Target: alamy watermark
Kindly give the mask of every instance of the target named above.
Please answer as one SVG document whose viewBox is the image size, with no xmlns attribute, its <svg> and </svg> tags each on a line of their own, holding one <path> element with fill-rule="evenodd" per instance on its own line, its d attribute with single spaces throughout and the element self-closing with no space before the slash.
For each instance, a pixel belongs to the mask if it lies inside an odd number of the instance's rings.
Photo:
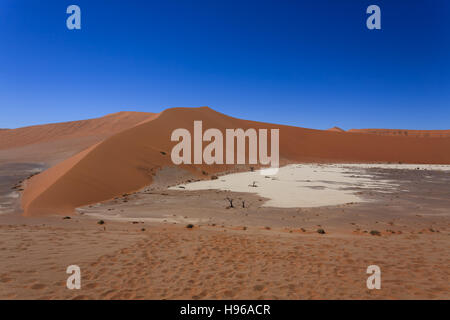
<svg viewBox="0 0 450 320">
<path fill-rule="evenodd" d="M 171 135 L 171 141 L 180 141 L 173 148 L 171 154 L 172 162 L 177 165 L 184 164 L 206 164 L 210 165 L 215 164 L 252 164 L 265 166 L 269 165 L 271 168 L 261 170 L 261 174 L 272 175 L 278 173 L 279 163 L 279 129 L 270 129 L 270 157 L 268 154 L 268 129 L 261 129 L 257 130 L 252 128 L 246 130 L 239 128 L 225 130 L 225 143 L 223 134 L 221 130 L 214 128 L 207 129 L 203 134 L 203 126 L 202 121 L 194 121 L 193 126 L 194 134 L 192 138 L 190 131 L 184 128 L 179 128 L 174 130 Z M 203 142 L 210 142 L 204 149 Z M 193 157 L 192 154 L 192 141 L 193 143 Z M 245 151 L 248 150 L 248 158 Z M 225 146 L 225 156 L 224 153 L 224 144 Z M 246 143 L 248 139 L 248 147 Z"/>
<path fill-rule="evenodd" d="M 77 265 L 71 265 L 67 267 L 66 272 L 66 273 L 71 275 L 67 278 L 66 285 L 66 287 L 70 290 L 72 290 L 77 289 L 77 290 L 81 289 L 81 270 L 79 266 Z"/>
<path fill-rule="evenodd" d="M 368 265 L 366 272 L 367 274 L 371 274 L 368 278 L 366 282 L 367 287 L 369 290 L 376 289 L 381 289 L 381 270 L 379 266 L 375 265 L 370 265 L 369 267 Z"/>
<path fill-rule="evenodd" d="M 380 29 L 381 29 L 381 10 L 379 6 L 375 5 L 371 5 L 367 8 L 366 13 L 368 14 L 372 14 L 367 18 L 366 23 L 366 25 L 369 30 Z"/>
<path fill-rule="evenodd" d="M 71 15 L 66 19 L 66 25 L 69 30 L 81 30 L 81 8 L 77 5 L 71 5 L 66 8 L 66 13 Z M 381 8 L 377 5 L 369 5 L 366 10 L 366 14 L 370 14 L 366 21 L 366 25 L 369 30 L 377 29 L 377 30 L 381 29 Z"/>
<path fill-rule="evenodd" d="M 77 290 L 81 290 L 81 268 L 77 265 L 71 265 L 66 268 L 66 273 L 71 275 L 67 278 L 66 285 L 67 289 L 72 290 L 76 289 Z M 367 279 L 366 285 L 369 290 L 377 289 L 377 290 L 381 289 L 381 270 L 379 266 L 375 265 L 371 265 L 366 268 L 366 273 L 370 275 Z"/>
<path fill-rule="evenodd" d="M 67 18 L 66 23 L 66 25 L 69 30 L 75 30 L 73 29 L 80 30 L 81 28 L 81 10 L 79 6 L 75 5 L 71 5 L 67 7 L 66 13 L 71 15 Z"/>
</svg>

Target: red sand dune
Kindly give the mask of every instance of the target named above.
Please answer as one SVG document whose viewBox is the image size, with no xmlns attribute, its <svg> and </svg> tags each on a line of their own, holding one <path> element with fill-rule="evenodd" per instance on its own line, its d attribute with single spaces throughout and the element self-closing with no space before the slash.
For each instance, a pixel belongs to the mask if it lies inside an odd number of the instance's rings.
<svg viewBox="0 0 450 320">
<path fill-rule="evenodd" d="M 327 131 L 336 132 L 344 132 L 346 131 L 336 126 L 335 127 L 327 129 Z"/>
<path fill-rule="evenodd" d="M 394 129 L 351 129 L 346 132 L 357 133 L 361 133 L 381 135 L 390 136 L 398 136 L 419 137 L 426 137 L 435 138 L 450 137 L 450 130 L 416 130 Z"/>
<path fill-rule="evenodd" d="M 33 126 L 15 129 L 4 130 L 0 130 L 0 164 L 24 162 L 29 163 L 43 163 L 50 166 L 70 157 L 116 133 L 134 126 L 155 116 L 153 113 L 135 112 L 120 112 L 99 118 L 86 120 L 68 122 Z"/>
<path fill-rule="evenodd" d="M 0 150 L 4 149 L 15 148 L 24 146 L 34 144 L 52 141 L 61 140 L 68 138 L 92 136 L 98 137 L 99 141 L 106 137 L 131 127 L 153 116 L 153 113 L 135 112 L 120 112 L 93 119 L 41 125 L 5 130 L 1 130 L 0 135 Z"/>
<path fill-rule="evenodd" d="M 107 200 L 126 193 L 138 190 L 151 183 L 155 172 L 164 166 L 173 166 L 170 156 L 172 147 L 178 142 L 170 142 L 171 132 L 177 128 L 186 128 L 192 132 L 193 120 L 203 120 L 203 131 L 209 128 L 219 128 L 223 133 L 226 128 L 280 128 L 280 158 L 286 162 L 382 162 L 431 163 L 450 164 L 450 138 L 439 139 L 387 136 L 354 133 L 350 134 L 263 123 L 238 119 L 221 114 L 207 107 L 200 108 L 179 108 L 167 109 L 150 120 L 116 134 L 30 179 L 22 197 L 22 205 L 26 216 L 57 214 L 71 214 L 76 207 Z M 182 165 L 181 167 L 202 177 L 201 169 L 209 173 L 222 172 L 230 169 L 222 165 L 200 165 L 194 166 Z"/>
</svg>

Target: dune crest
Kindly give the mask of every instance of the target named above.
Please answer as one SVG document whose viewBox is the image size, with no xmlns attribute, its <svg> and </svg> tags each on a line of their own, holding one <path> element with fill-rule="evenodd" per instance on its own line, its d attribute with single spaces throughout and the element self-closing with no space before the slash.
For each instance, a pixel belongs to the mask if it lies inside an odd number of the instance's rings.
<svg viewBox="0 0 450 320">
<path fill-rule="evenodd" d="M 155 113 L 135 112 L 119 112 L 99 118 L 69 122 L 40 125 L 8 130 L 0 130 L 0 165 L 11 163 L 33 163 L 44 164 L 48 167 L 52 166 L 82 151 L 112 135 L 148 120 L 155 116 Z"/>
<path fill-rule="evenodd" d="M 346 131 L 336 126 L 333 127 L 326 130 L 328 131 L 335 132 L 344 132 Z"/>
<path fill-rule="evenodd" d="M 421 137 L 426 137 L 435 138 L 450 137 L 450 130 L 419 130 L 397 129 L 351 129 L 346 132 L 355 133 L 359 133 L 372 134 L 390 136 Z"/>
<path fill-rule="evenodd" d="M 70 214 L 78 207 L 107 200 L 126 193 L 136 191 L 152 183 L 154 175 L 159 169 L 173 165 L 170 156 L 172 147 L 177 143 L 170 140 L 172 130 L 179 128 L 192 129 L 194 120 L 202 120 L 204 128 L 216 128 L 224 132 L 228 128 L 280 129 L 280 159 L 286 163 L 313 162 L 389 162 L 443 164 L 450 164 L 450 138 L 435 139 L 429 138 L 411 138 L 362 134 L 337 134 L 333 132 L 257 122 L 233 118 L 217 112 L 207 107 L 198 108 L 179 108 L 167 109 L 149 120 L 114 135 L 52 168 L 30 179 L 23 195 L 22 204 L 25 216 L 32 216 L 62 214 Z M 181 165 L 180 167 L 200 177 L 204 176 L 203 170 L 210 174 L 229 170 L 231 166 L 219 165 Z"/>
<path fill-rule="evenodd" d="M 77 138 L 89 136 L 94 136 L 98 137 L 98 141 L 112 134 L 116 133 L 140 123 L 154 116 L 154 113 L 136 112 L 117 112 L 119 113 L 110 114 L 99 118 L 50 124 L 32 126 L 13 129 L 0 129 L 0 150 L 21 147 L 33 144 L 41 143 L 77 137 Z"/>
</svg>

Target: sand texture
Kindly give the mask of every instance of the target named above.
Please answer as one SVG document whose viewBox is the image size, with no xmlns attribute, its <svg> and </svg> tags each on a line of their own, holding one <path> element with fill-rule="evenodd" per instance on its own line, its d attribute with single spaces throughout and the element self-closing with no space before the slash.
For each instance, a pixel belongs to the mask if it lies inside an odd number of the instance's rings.
<svg viewBox="0 0 450 320">
<path fill-rule="evenodd" d="M 82 229 L 51 226 L 32 226 L 0 227 L 1 240 L 0 245 L 0 299 L 7 299 L 446 299 L 450 298 L 448 255 L 443 255 L 443 250 L 448 249 L 448 234 L 398 235 L 380 237 L 355 235 L 325 235 L 281 232 L 276 230 L 235 230 L 224 228 L 194 228 L 145 226 L 146 231 L 140 231 L 142 225 L 108 225 L 106 231 L 99 227 L 95 227 L 95 220 L 88 226 L 83 222 L 72 222 Z M 382 290 L 368 290 L 366 286 L 366 268 L 373 264 L 380 265 L 382 272 Z M 78 290 L 68 290 L 65 283 L 68 276 L 65 272 L 67 265 L 79 264 L 82 275 L 82 288 Z"/>
</svg>

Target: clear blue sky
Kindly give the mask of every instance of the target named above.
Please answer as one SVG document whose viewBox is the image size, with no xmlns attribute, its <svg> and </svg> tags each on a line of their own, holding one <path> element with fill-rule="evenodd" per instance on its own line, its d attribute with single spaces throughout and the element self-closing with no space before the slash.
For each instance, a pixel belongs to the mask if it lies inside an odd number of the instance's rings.
<svg viewBox="0 0 450 320">
<path fill-rule="evenodd" d="M 125 110 L 158 112 L 168 107 L 207 105 L 223 113 L 242 118 L 323 129 L 337 125 L 345 129 L 364 128 L 450 129 L 450 0 L 338 0 L 282 1 L 208 0 L 204 1 L 62 0 L 49 1 L 0 0 L 0 128 L 11 128 L 35 124 L 83 119 Z M 82 13 L 82 30 L 71 31 L 66 28 L 66 7 L 72 4 L 80 5 Z M 382 30 L 369 31 L 366 27 L 366 7 L 374 3 L 381 7 Z"/>
</svg>

